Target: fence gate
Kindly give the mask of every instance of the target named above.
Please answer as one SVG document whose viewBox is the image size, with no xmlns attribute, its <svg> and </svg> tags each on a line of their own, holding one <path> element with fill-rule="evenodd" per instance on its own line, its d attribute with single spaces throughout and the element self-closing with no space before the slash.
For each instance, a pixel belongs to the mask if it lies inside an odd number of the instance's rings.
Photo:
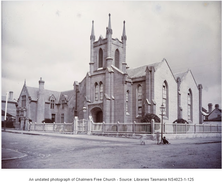
<svg viewBox="0 0 222 184">
<path fill-rule="evenodd" d="M 88 132 L 88 121 L 84 119 L 80 120 L 78 120 L 77 123 L 77 133 L 80 134 L 87 134 Z"/>
</svg>

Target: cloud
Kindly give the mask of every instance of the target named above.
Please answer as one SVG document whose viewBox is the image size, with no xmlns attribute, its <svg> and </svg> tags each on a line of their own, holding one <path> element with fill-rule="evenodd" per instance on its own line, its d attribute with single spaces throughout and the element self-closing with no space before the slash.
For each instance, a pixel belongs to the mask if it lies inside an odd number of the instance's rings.
<svg viewBox="0 0 222 184">
<path fill-rule="evenodd" d="M 58 9 L 56 12 L 57 17 L 58 16 L 60 16 L 60 11 Z"/>
</svg>

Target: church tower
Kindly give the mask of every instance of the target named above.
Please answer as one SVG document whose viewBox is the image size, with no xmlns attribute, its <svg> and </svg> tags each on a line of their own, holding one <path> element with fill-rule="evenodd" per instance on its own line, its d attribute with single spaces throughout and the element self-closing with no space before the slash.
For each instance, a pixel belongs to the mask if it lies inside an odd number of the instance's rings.
<svg viewBox="0 0 222 184">
<path fill-rule="evenodd" d="M 102 36 L 100 36 L 97 41 L 95 38 L 94 21 L 92 21 L 92 26 L 90 38 L 90 59 L 89 66 L 90 70 L 87 74 L 85 80 L 81 83 L 85 83 L 84 105 L 84 109 L 88 109 L 84 116 L 84 118 L 88 116 L 92 117 L 94 122 L 102 122 L 104 121 L 108 123 L 114 122 L 118 119 L 115 110 L 115 98 L 126 99 L 121 96 L 124 92 L 122 83 L 125 79 L 126 73 L 126 40 L 127 40 L 125 28 L 125 20 L 123 23 L 123 31 L 121 37 L 121 41 L 116 38 L 112 38 L 113 32 L 111 24 L 111 13 L 108 16 L 108 24 L 106 28 L 106 33 L 105 38 Z M 116 86 L 122 86 L 116 90 Z M 124 115 L 121 114 L 122 120 Z M 83 107 L 79 107 L 80 111 Z M 116 78 L 118 75 L 118 79 Z"/>
<path fill-rule="evenodd" d="M 104 39 L 101 35 L 97 41 L 95 41 L 94 25 L 94 21 L 92 21 L 92 28 L 90 38 L 90 64 L 89 62 L 90 68 L 90 74 L 92 74 L 97 71 L 100 70 L 106 69 L 106 68 L 111 66 L 112 65 L 119 69 L 121 71 L 125 73 L 126 71 L 126 40 L 127 40 L 125 28 L 125 20 L 123 23 L 123 32 L 121 38 L 121 42 L 118 38 L 113 39 L 112 36 L 113 31 L 111 25 L 111 14 L 109 14 L 108 25 L 108 27 L 106 27 L 106 36 Z"/>
</svg>

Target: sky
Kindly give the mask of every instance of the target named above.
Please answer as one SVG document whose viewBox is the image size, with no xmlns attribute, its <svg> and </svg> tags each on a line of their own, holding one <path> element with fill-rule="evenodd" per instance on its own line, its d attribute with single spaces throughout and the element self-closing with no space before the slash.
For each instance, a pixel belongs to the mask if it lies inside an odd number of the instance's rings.
<svg viewBox="0 0 222 184">
<path fill-rule="evenodd" d="M 8 1 L 2 3 L 2 12 L 1 19 L 2 49 L 1 72 L 2 78 L 1 83 L 3 96 L 8 91 L 14 91 L 14 98 L 18 98 L 25 80 L 27 86 L 38 87 L 38 82 L 41 76 L 45 83 L 45 89 L 60 91 L 72 90 L 74 81 L 81 82 L 89 70 L 90 54 L 90 38 L 92 23 L 94 19 L 94 26 L 96 41 L 101 34 L 105 38 L 106 27 L 108 26 L 108 14 L 111 13 L 111 24 L 113 32 L 113 38 L 121 39 L 123 28 L 123 21 L 126 20 L 126 33 L 127 37 L 126 56 L 126 62 L 130 68 L 135 68 L 140 66 L 162 61 L 164 57 L 169 64 L 173 73 L 184 72 L 191 69 L 197 84 L 203 84 L 203 107 L 207 109 L 207 103 L 219 104 L 221 109 L 221 6 L 220 2 L 207 2 L 195 1 L 179 2 L 121 1 L 31 1 Z"/>
</svg>

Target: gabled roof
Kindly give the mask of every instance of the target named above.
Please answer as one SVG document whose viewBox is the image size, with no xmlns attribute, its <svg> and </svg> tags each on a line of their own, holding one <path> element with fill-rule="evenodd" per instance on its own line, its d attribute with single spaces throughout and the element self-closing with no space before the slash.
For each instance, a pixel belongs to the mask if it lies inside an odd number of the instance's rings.
<svg viewBox="0 0 222 184">
<path fill-rule="evenodd" d="M 156 70 L 157 68 L 161 62 L 157 62 L 159 63 L 155 63 L 147 65 L 141 66 L 137 68 L 131 69 L 127 69 L 127 73 L 131 79 L 132 78 L 142 77 L 146 75 L 146 68 L 149 67 L 153 66 Z"/>
<path fill-rule="evenodd" d="M 44 92 L 44 94 L 45 102 L 49 102 L 50 99 L 48 98 L 52 95 L 54 95 L 56 99 L 55 102 L 55 103 L 59 103 L 61 92 L 54 91 L 45 89 Z"/>
<path fill-rule="evenodd" d="M 179 76 L 181 80 L 182 81 L 188 74 L 189 73 L 190 73 L 197 87 L 197 84 L 195 79 L 191 71 L 192 70 L 186 70 L 188 71 L 174 74 L 176 80 Z"/>
<path fill-rule="evenodd" d="M 69 102 L 71 98 L 72 100 L 72 98 L 74 95 L 74 90 L 71 90 L 67 91 L 61 92 L 60 99 L 63 94 Z"/>
<path fill-rule="evenodd" d="M 218 108 L 217 110 L 216 108 L 207 115 L 208 121 L 221 121 L 221 115 L 214 118 L 209 119 L 209 118 L 211 115 L 212 114 L 216 112 L 214 111 L 219 111 L 219 113 L 221 113 L 221 109 Z"/>
<path fill-rule="evenodd" d="M 13 100 L 9 99 L 8 99 L 7 103 L 8 102 L 16 103 L 17 102 L 16 99 L 11 99 Z M 1 96 L 1 101 L 6 101 L 6 96 Z"/>
<path fill-rule="evenodd" d="M 185 76 L 186 76 L 187 72 L 186 70 L 186 72 L 182 72 L 174 74 L 176 80 L 178 77 L 182 80 Z"/>
<path fill-rule="evenodd" d="M 44 92 L 44 94 L 45 102 L 49 102 L 50 101 L 50 97 L 52 94 L 56 98 L 55 103 L 59 103 L 62 96 L 63 95 L 65 95 L 66 99 L 69 101 L 72 97 L 74 94 L 73 90 L 72 90 L 61 92 L 50 90 L 45 89 Z M 39 88 L 26 86 L 27 90 L 29 95 L 33 101 L 37 101 L 38 97 L 38 94 Z"/>
<path fill-rule="evenodd" d="M 38 97 L 38 91 L 39 89 L 38 88 L 26 86 L 27 92 L 28 90 L 28 95 L 30 96 L 32 100 L 36 101 Z"/>
<path fill-rule="evenodd" d="M 221 114 L 221 109 L 216 109 L 216 108 L 210 112 L 209 115 L 210 115 L 216 111 L 219 111 Z"/>
<path fill-rule="evenodd" d="M 127 72 L 130 78 L 134 78 L 141 77 L 146 75 L 146 71 L 145 73 L 147 66 L 146 64 L 145 66 L 143 66 L 133 69 L 127 69 Z"/>
</svg>

